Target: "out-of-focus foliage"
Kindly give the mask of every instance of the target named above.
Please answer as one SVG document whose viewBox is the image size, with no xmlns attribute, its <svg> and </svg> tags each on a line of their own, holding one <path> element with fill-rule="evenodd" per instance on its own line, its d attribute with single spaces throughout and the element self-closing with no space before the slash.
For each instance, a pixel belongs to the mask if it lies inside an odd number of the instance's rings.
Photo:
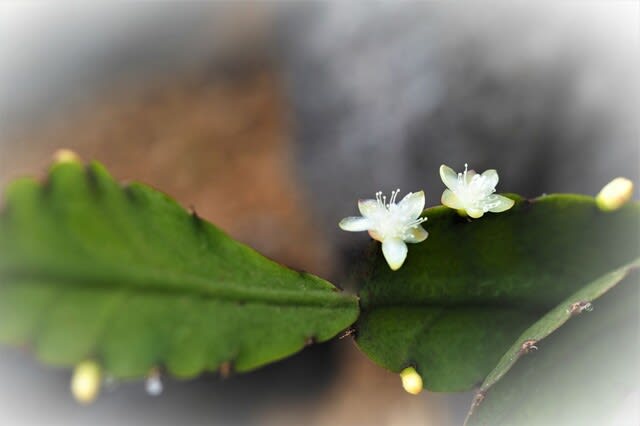
<svg viewBox="0 0 640 426">
<path fill-rule="evenodd" d="M 477 404 L 467 422 L 469 426 L 488 425 L 494 426 L 509 425 L 576 425 L 630 424 L 633 412 L 637 412 L 637 395 L 638 383 L 637 364 L 640 357 L 640 348 L 638 338 L 638 311 L 639 289 L 638 274 L 634 273 L 597 301 L 592 312 L 585 313 L 539 343 L 539 349 L 522 358 L 503 378 L 484 395 L 476 400 Z"/>
</svg>

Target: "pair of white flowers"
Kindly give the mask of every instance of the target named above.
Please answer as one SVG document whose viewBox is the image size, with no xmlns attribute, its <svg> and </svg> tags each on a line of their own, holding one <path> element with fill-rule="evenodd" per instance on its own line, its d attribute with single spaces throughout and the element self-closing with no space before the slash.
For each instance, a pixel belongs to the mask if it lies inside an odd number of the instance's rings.
<svg viewBox="0 0 640 426">
<path fill-rule="evenodd" d="M 409 193 L 396 204 L 399 190 L 393 191 L 389 200 L 380 192 L 376 193 L 376 199 L 359 200 L 358 205 L 361 217 L 346 217 L 339 224 L 340 228 L 346 231 L 368 231 L 372 238 L 381 242 L 384 257 L 392 270 L 398 270 L 405 261 L 408 249 L 406 243 L 418 243 L 427 239 L 428 233 L 421 225 L 428 218 L 420 218 L 426 204 L 424 191 Z M 440 166 L 440 177 L 447 188 L 443 193 L 441 199 L 442 204 L 474 218 L 478 218 L 489 212 L 496 213 L 506 211 L 514 205 L 514 201 L 501 195 L 495 194 L 495 188 L 498 182 L 498 173 L 492 169 L 480 174 L 468 169 L 466 163 L 464 172 L 458 173 L 446 165 Z"/>
</svg>

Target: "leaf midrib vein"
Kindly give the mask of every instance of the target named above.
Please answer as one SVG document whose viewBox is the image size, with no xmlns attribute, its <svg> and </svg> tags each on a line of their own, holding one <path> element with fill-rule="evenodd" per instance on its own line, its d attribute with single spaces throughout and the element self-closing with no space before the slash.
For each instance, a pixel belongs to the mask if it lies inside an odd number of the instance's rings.
<svg viewBox="0 0 640 426">
<path fill-rule="evenodd" d="M 28 271 L 20 270 L 0 271 L 0 276 L 4 277 L 4 285 L 9 281 L 27 284 L 31 281 L 37 283 L 54 283 L 62 288 L 90 288 L 99 291 L 119 291 L 124 289 L 128 291 L 152 294 L 161 294 L 209 298 L 227 302 L 263 304 L 278 306 L 327 307 L 333 308 L 344 307 L 353 307 L 356 302 L 356 297 L 338 291 L 313 289 L 280 289 L 265 287 L 244 287 L 218 283 L 196 276 L 185 274 L 178 275 L 164 272 L 155 274 L 142 271 L 133 274 L 125 274 L 100 277 L 87 275 L 83 276 L 70 276 L 40 269 Z"/>
</svg>

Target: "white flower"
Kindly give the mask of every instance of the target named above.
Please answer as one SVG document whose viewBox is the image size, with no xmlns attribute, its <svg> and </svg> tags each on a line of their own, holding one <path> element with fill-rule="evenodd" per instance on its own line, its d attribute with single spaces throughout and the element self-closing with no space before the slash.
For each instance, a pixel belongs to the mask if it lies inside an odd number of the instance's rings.
<svg viewBox="0 0 640 426">
<path fill-rule="evenodd" d="M 393 191 L 388 203 L 386 197 L 380 192 L 376 193 L 376 199 L 359 200 L 358 205 L 362 217 L 347 217 L 339 223 L 340 228 L 346 231 L 356 232 L 361 231 L 368 231 L 371 237 L 381 242 L 383 254 L 391 269 L 396 270 L 400 268 L 406 259 L 408 249 L 405 243 L 418 243 L 424 241 L 429 234 L 420 224 L 428 219 L 420 217 L 425 205 L 425 196 L 423 191 L 415 193 L 409 193 L 396 205 L 396 199 L 400 190 Z"/>
<path fill-rule="evenodd" d="M 442 204 L 453 209 L 465 211 L 472 218 L 478 218 L 487 212 L 491 212 L 496 213 L 505 211 L 509 209 L 514 205 L 514 201 L 501 195 L 494 194 L 499 178 L 496 170 L 491 169 L 486 171 L 480 175 L 472 170 L 468 170 L 468 166 L 466 163 L 464 173 L 457 173 L 452 169 L 444 164 L 440 168 L 440 175 L 443 182 L 448 188 L 443 192 L 441 200 Z"/>
</svg>

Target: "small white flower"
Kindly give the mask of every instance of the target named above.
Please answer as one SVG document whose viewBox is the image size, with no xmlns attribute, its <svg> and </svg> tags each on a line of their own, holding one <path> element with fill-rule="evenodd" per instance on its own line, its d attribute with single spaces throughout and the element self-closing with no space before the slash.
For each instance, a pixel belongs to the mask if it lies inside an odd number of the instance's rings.
<svg viewBox="0 0 640 426">
<path fill-rule="evenodd" d="M 494 194 L 499 178 L 496 170 L 491 169 L 486 171 L 480 175 L 472 170 L 468 170 L 468 166 L 466 163 L 464 173 L 457 173 L 452 169 L 444 164 L 440 168 L 440 175 L 442 180 L 448 189 L 443 192 L 441 200 L 442 204 L 453 209 L 465 211 L 472 218 L 478 218 L 487 212 L 491 212 L 496 213 L 505 211 L 509 209 L 514 205 L 514 201 L 501 195 Z"/>
<path fill-rule="evenodd" d="M 371 237 L 381 242 L 383 254 L 391 269 L 396 270 L 400 268 L 406 259 L 408 249 L 405 243 L 418 243 L 424 241 L 429 234 L 420 224 L 428 219 L 420 217 L 425 205 L 425 196 L 423 191 L 408 194 L 397 204 L 396 199 L 400 190 L 393 191 L 388 203 L 386 197 L 380 192 L 376 193 L 376 199 L 359 200 L 358 205 L 362 217 L 347 217 L 339 223 L 340 228 L 346 231 L 356 232 L 361 231 L 368 231 Z"/>
</svg>

